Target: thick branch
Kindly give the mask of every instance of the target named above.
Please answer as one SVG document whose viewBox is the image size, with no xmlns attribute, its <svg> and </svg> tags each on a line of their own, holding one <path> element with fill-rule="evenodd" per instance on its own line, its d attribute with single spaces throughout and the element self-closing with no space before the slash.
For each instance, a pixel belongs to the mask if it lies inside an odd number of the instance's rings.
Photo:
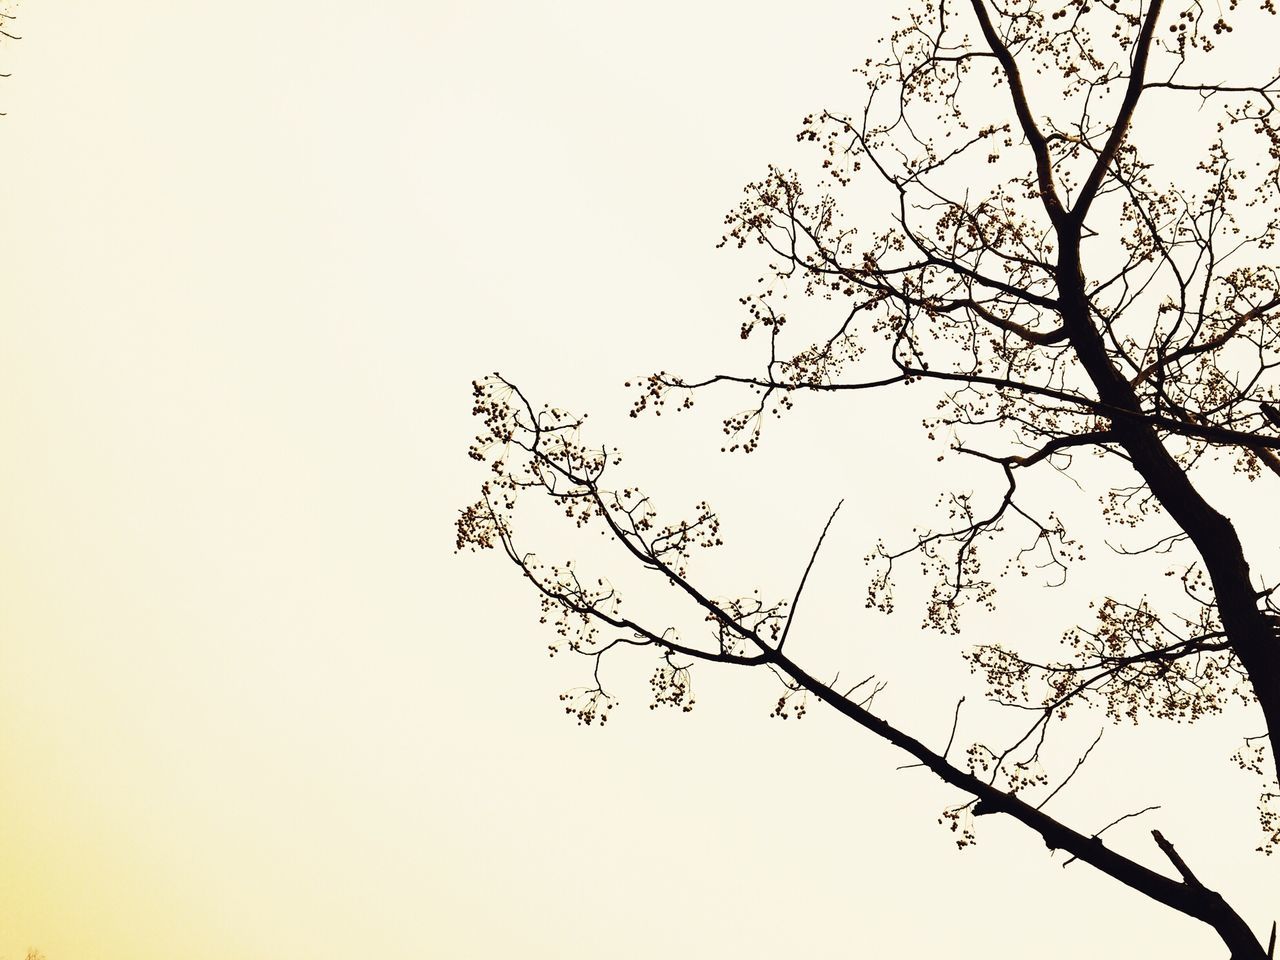
<svg viewBox="0 0 1280 960">
<path fill-rule="evenodd" d="M 1216 893 L 1200 885 L 1195 887 L 1170 879 L 1106 847 L 1102 840 L 1081 834 L 1018 798 L 1005 792 L 956 767 L 912 737 L 821 683 L 784 655 L 776 654 L 773 662 L 803 688 L 855 722 L 908 753 L 944 781 L 976 797 L 992 810 L 1006 814 L 1038 833 L 1050 849 L 1062 849 L 1131 888 L 1163 904 L 1212 926 L 1232 952 L 1233 958 L 1262 958 L 1266 954 L 1241 917 Z"/>
<path fill-rule="evenodd" d="M 1053 180 L 1052 161 L 1046 140 L 1036 123 L 1032 114 L 1017 64 L 1011 52 L 1001 39 L 995 29 L 983 0 L 971 0 L 973 9 L 978 19 L 983 35 L 999 63 L 1008 81 L 1018 121 L 1032 149 L 1042 201 L 1055 227 L 1066 226 L 1066 216 Z"/>
<path fill-rule="evenodd" d="M 1084 221 L 1106 173 L 1127 133 L 1143 89 L 1145 73 L 1154 32 L 1160 13 L 1163 0 L 1152 0 L 1136 43 L 1128 86 L 1107 141 L 1095 161 L 1094 165 L 1082 186 L 1075 205 L 1069 217 L 1077 230 Z"/>
</svg>

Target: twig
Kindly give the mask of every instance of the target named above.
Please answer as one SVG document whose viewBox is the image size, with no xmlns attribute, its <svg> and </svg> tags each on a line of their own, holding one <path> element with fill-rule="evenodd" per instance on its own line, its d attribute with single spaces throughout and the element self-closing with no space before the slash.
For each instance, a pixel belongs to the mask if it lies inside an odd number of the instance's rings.
<svg viewBox="0 0 1280 960">
<path fill-rule="evenodd" d="M 1150 805 L 1140 810 L 1125 814 L 1109 823 L 1092 835 L 1092 839 L 1099 839 L 1104 832 L 1114 826 L 1127 819 L 1139 816 L 1144 813 L 1159 809 L 1161 809 L 1161 805 Z M 1073 856 L 1061 864 L 1064 868 L 1079 858 Z"/>
<path fill-rule="evenodd" d="M 1084 764 L 1090 754 L 1100 741 L 1103 731 L 1100 730 L 1099 734 L 1091 745 L 1080 758 L 1071 772 L 1055 789 L 1036 806 L 1036 809 L 1042 809 L 1062 788 L 1066 786 Z"/>
<path fill-rule="evenodd" d="M 943 759 L 946 759 L 953 744 L 958 726 L 958 719 L 961 705 L 966 701 L 963 695 L 957 703 L 954 716 L 952 729 L 946 746 L 942 755 Z"/>
<path fill-rule="evenodd" d="M 782 650 L 792 625 L 798 605 L 809 575 L 813 567 L 820 549 L 829 529 L 844 501 L 840 500 L 837 504 L 824 526 L 801 578 L 794 597 L 789 614 L 776 648 L 778 652 Z"/>
</svg>

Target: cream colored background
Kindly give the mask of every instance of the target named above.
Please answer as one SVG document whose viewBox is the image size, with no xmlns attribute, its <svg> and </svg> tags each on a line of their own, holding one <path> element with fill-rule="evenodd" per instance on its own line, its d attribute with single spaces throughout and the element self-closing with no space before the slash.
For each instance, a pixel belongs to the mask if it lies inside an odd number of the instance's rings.
<svg viewBox="0 0 1280 960">
<path fill-rule="evenodd" d="M 859 102 L 847 66 L 865 57 L 893 11 L 836 4 L 373 3 L 26 3 L 0 88 L 2 318 L 0 332 L 0 958 L 37 946 L 52 960 L 655 957 L 1220 955 L 1212 936 L 1077 865 L 1065 870 L 1015 824 L 983 823 L 981 845 L 960 855 L 935 820 L 952 796 L 867 737 L 819 713 L 796 725 L 766 718 L 774 690 L 760 678 L 702 670 L 692 717 L 644 710 L 646 660 L 612 668 L 624 701 L 606 730 L 580 730 L 560 713 L 555 694 L 581 680 L 581 663 L 547 659 L 534 604 L 496 557 L 452 555 L 452 519 L 481 478 L 466 456 L 470 378 L 498 368 L 542 399 L 591 410 L 638 480 L 678 508 L 705 495 L 722 505 L 731 545 L 720 576 L 784 593 L 833 500 L 853 498 L 814 585 L 815 623 L 859 637 L 851 668 L 886 669 L 885 711 L 940 744 L 966 674 L 955 644 L 915 634 L 916 612 L 874 621 L 860 611 L 865 578 L 857 559 L 882 531 L 906 531 L 939 489 L 915 428 L 927 397 L 873 407 L 803 405 L 751 461 L 713 456 L 716 417 L 744 403 L 726 394 L 698 421 L 628 421 L 622 379 L 660 367 L 702 372 L 735 336 L 738 296 L 760 271 L 750 256 L 714 251 L 721 218 L 746 180 L 796 155 L 792 135 L 805 111 Z M 1280 911 L 1276 867 L 1252 853 L 1255 785 L 1226 762 L 1252 719 L 1239 717 L 1198 730 L 1109 730 L 1089 779 L 1064 792 L 1058 812 L 1088 830 L 1148 802 L 1166 809 L 1115 838 L 1122 849 L 1160 865 L 1144 829 L 1157 825 L 1260 926 Z M 1067 625 L 1034 590 L 978 626 L 983 636 Z M 1251 531 L 1274 562 L 1275 523 Z"/>
</svg>

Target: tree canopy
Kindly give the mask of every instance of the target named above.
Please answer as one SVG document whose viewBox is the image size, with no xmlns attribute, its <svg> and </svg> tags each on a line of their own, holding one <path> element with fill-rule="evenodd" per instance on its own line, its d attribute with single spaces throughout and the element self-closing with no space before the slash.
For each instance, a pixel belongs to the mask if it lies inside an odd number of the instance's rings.
<svg viewBox="0 0 1280 960">
<path fill-rule="evenodd" d="M 787 715 L 811 697 L 899 748 L 968 798 L 945 813 L 962 847 L 974 839 L 973 817 L 997 812 L 1015 819 L 1058 848 L 1162 904 L 1211 925 L 1234 958 L 1271 956 L 1247 921 L 1202 881 L 1158 830 L 1152 836 L 1175 875 L 1158 872 L 1043 810 L 1087 758 L 1053 783 L 1038 762 L 1049 726 L 1089 706 L 1116 720 L 1191 721 L 1238 706 L 1243 725 L 1260 721 L 1235 758 L 1260 776 L 1261 850 L 1280 845 L 1275 757 L 1280 736 L 1280 579 L 1275 552 L 1247 552 L 1239 525 L 1274 522 L 1276 514 L 1236 516 L 1239 505 L 1214 500 L 1224 468 L 1265 486 L 1280 483 L 1280 276 L 1273 248 L 1280 223 L 1280 74 L 1230 52 L 1234 31 L 1275 30 L 1274 5 L 1166 8 L 1162 2 L 937 2 L 917 4 L 858 72 L 866 95 L 856 111 L 824 110 L 805 117 L 797 139 L 818 152 L 809 173 L 770 166 L 725 219 L 724 245 L 761 251 L 768 270 L 744 301 L 743 340 L 763 338 L 768 356 L 760 369 L 695 376 L 658 372 L 637 382 L 633 415 L 685 408 L 714 387 L 751 393 L 753 406 L 724 420 L 725 450 L 749 454 L 760 444 L 765 420 L 785 416 L 799 394 L 881 394 L 927 385 L 938 398 L 924 438 L 988 471 L 985 489 L 956 489 L 945 501 L 947 520 L 902 543 L 879 542 L 868 557 L 867 606 L 890 611 L 906 567 L 931 578 L 922 624 L 941 635 L 963 637 L 963 609 L 1000 603 L 995 567 L 1056 582 L 1107 547 L 1077 536 L 1069 519 L 1025 493 L 1026 476 L 1053 469 L 1090 487 L 1107 523 L 1153 533 L 1142 547 L 1113 549 L 1118 577 L 1076 626 L 1066 625 L 1066 656 L 1044 658 L 1013 637 L 974 643 L 963 651 L 995 700 L 1029 719 L 1012 742 L 977 743 L 953 757 L 960 707 L 946 747 L 937 751 L 872 709 L 881 682 L 839 683 L 807 665 L 790 628 L 831 523 L 827 523 L 789 597 L 721 596 L 699 582 L 693 554 L 723 546 L 720 516 L 704 501 L 688 518 L 667 518 L 638 488 L 614 483 L 621 457 L 584 429 L 583 417 L 537 403 L 499 374 L 476 382 L 475 411 L 484 424 L 470 454 L 491 469 L 479 500 L 459 516 L 457 548 L 500 548 L 539 596 L 559 643 L 593 661 L 595 682 L 566 696 L 566 709 L 585 725 L 605 720 L 614 702 L 599 681 L 600 660 L 621 645 L 652 647 L 659 659 L 652 681 L 655 706 L 693 707 L 690 667 L 700 662 L 766 668 L 782 682 L 775 713 Z M 611 578 L 540 561 L 517 534 L 517 501 L 528 492 L 547 496 L 576 526 L 599 530 L 631 567 L 656 573 L 707 626 L 695 637 L 661 603 L 624 604 Z"/>
</svg>

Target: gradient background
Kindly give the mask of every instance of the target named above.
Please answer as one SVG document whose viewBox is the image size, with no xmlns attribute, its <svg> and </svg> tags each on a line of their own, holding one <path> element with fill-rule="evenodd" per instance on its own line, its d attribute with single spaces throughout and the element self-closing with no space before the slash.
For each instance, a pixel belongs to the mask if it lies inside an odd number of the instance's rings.
<svg viewBox="0 0 1280 960">
<path fill-rule="evenodd" d="M 656 369 L 723 367 L 758 262 L 711 248 L 742 183 L 797 153 L 792 137 L 805 111 L 860 101 L 848 70 L 888 28 L 894 4 L 866 13 L 836 2 L 609 5 L 586 3 L 78 3 L 23 5 L 0 85 L 4 280 L 0 357 L 0 958 L 38 946 L 50 960 L 655 957 L 1220 955 L 1212 934 L 1078 865 L 1066 870 L 1017 824 L 983 822 L 978 848 L 958 853 L 936 817 L 957 798 L 872 739 L 817 711 L 800 725 L 767 719 L 775 690 L 763 678 L 701 670 L 694 716 L 644 710 L 647 661 L 610 675 L 624 699 L 606 730 L 580 730 L 561 713 L 555 694 L 582 679 L 582 663 L 547 658 L 533 600 L 494 556 L 452 555 L 455 509 L 473 499 L 481 474 L 467 459 L 470 378 L 499 368 L 539 398 L 591 410 L 639 483 L 679 507 L 707 495 L 722 508 L 731 545 L 721 576 L 786 592 L 832 502 L 855 497 L 813 582 L 814 626 L 856 634 L 858 657 L 893 680 L 882 709 L 930 742 L 943 742 L 957 690 L 974 690 L 954 643 L 916 636 L 917 610 L 886 621 L 863 613 L 861 556 L 880 533 L 907 530 L 937 493 L 934 454 L 916 432 L 927 396 L 875 407 L 804 405 L 749 462 L 715 455 L 717 418 L 745 401 L 727 395 L 700 420 L 628 422 L 622 379 Z M 1155 825 L 1262 930 L 1280 910 L 1276 864 L 1254 854 L 1256 784 L 1226 760 L 1257 719 L 1238 715 L 1194 728 L 1109 729 L 1094 764 L 1054 807 L 1084 830 L 1151 802 L 1163 810 L 1111 835 L 1121 849 L 1166 870 L 1145 831 Z M 1011 598 L 965 642 L 1044 622 L 1054 636 L 1072 620 L 1039 592 Z M 1260 565 L 1275 573 L 1277 521 L 1249 527 Z"/>
</svg>

